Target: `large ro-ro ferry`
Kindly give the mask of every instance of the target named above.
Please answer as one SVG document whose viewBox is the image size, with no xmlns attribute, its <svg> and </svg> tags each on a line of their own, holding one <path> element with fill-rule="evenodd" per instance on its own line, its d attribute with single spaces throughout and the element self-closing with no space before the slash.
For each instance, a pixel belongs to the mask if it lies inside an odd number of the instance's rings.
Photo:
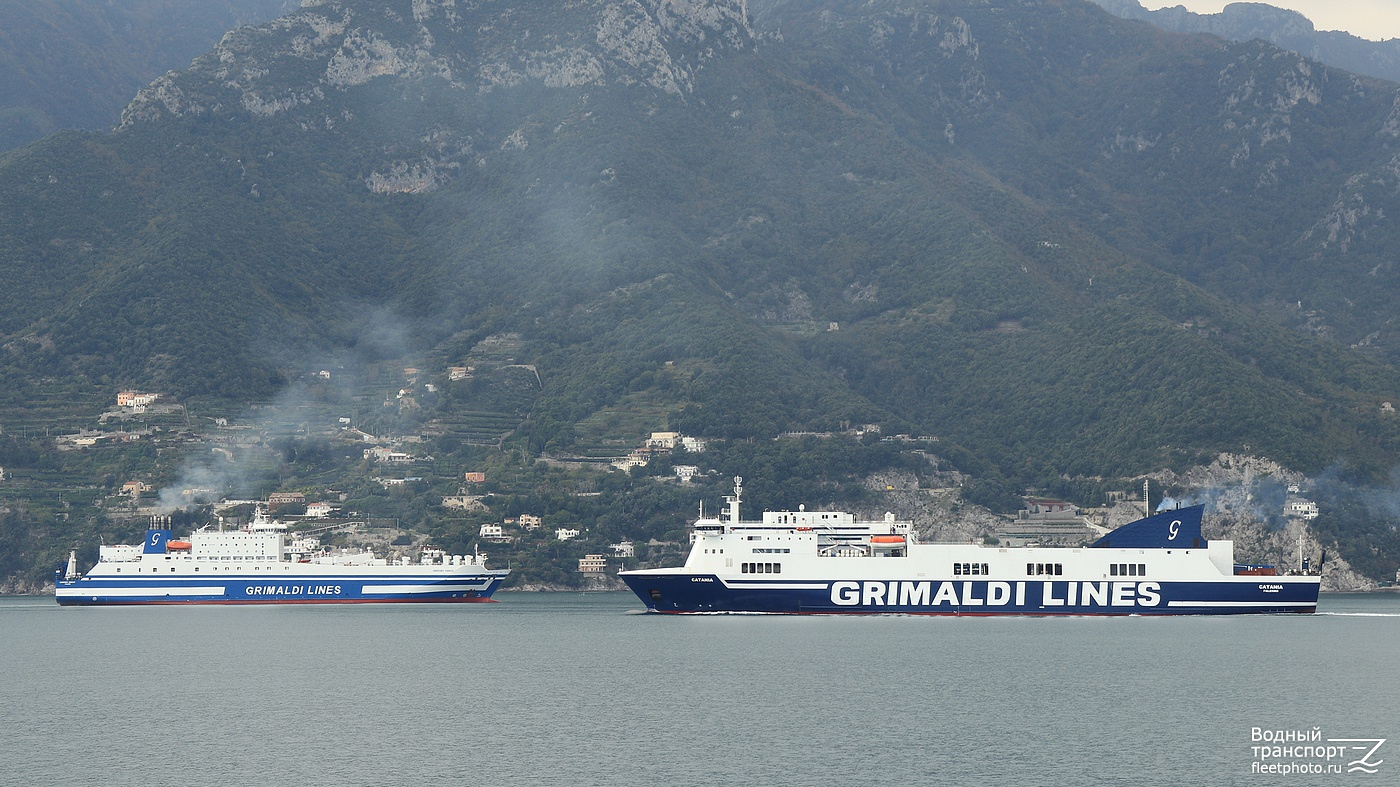
<svg viewBox="0 0 1400 787">
<path fill-rule="evenodd" d="M 56 571 L 56 599 L 60 605 L 104 605 L 214 603 L 487 602 L 509 573 L 509 569 L 489 570 L 480 555 L 448 555 L 433 547 L 421 550 L 416 560 L 402 557 L 391 562 L 368 551 L 333 551 L 322 546 L 317 538 L 290 534 L 286 524 L 268 519 L 261 510 L 247 526 L 237 530 L 198 530 L 185 539 L 174 539 L 172 530 L 152 524 L 142 545 L 104 545 L 99 547 L 99 560 L 84 576 L 78 573 L 76 554 L 71 552 L 66 569 Z"/>
<path fill-rule="evenodd" d="M 1084 547 L 1012 547 L 970 544 L 917 544 L 912 525 L 887 514 L 882 522 L 857 522 L 850 513 L 806 510 L 765 512 L 760 522 L 740 520 L 741 479 L 737 478 L 723 516 L 698 519 L 693 526 L 691 551 L 683 567 L 623 571 L 620 576 L 651 611 L 665 613 L 883 613 L 987 615 L 1158 615 L 1316 612 L 1321 577 L 1313 574 L 1282 575 L 1273 567 L 1235 564 L 1232 542 L 1201 537 L 1202 506 L 1168 510 L 1125 525 Z"/>
</svg>

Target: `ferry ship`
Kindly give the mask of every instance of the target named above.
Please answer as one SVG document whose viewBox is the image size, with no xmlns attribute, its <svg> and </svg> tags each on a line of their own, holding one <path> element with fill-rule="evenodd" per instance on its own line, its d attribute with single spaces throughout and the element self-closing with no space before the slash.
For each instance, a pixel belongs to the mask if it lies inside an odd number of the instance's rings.
<svg viewBox="0 0 1400 787">
<path fill-rule="evenodd" d="M 766 511 L 760 521 L 741 521 L 739 513 L 743 479 L 737 478 L 724 515 L 694 522 L 691 550 L 683 567 L 622 571 L 619 575 L 653 613 L 881 613 L 979 615 L 1158 615 L 1316 612 L 1321 577 L 1313 574 L 1283 575 L 1271 566 L 1235 564 L 1233 542 L 1201 537 L 1203 505 L 1164 511 L 1122 526 L 1084 547 L 918 544 L 912 525 L 887 513 L 881 522 L 857 522 L 852 514 L 835 511 Z"/>
<path fill-rule="evenodd" d="M 269 519 L 260 509 L 248 525 L 238 530 L 196 530 L 186 539 L 175 539 L 171 530 L 153 523 L 142 545 L 100 545 L 98 561 L 84 576 L 78 573 L 76 553 L 71 551 L 66 568 L 56 571 L 56 600 L 61 605 L 115 605 L 201 603 L 281 604 L 292 603 L 488 602 L 510 571 L 487 569 L 482 555 L 448 555 L 435 548 L 423 548 L 415 561 L 403 556 L 392 562 L 367 551 L 333 551 L 322 546 L 318 538 L 288 533 L 287 524 Z"/>
</svg>

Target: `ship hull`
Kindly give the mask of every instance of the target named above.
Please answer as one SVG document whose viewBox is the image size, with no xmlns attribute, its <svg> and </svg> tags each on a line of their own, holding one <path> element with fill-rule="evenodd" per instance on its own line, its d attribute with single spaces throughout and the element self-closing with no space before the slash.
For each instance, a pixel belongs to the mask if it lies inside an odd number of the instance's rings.
<svg viewBox="0 0 1400 787">
<path fill-rule="evenodd" d="M 919 579 L 833 580 L 724 578 L 713 574 L 629 571 L 620 576 L 653 613 L 893 614 L 948 615 L 1198 615 L 1308 613 L 1316 611 L 1319 584 L 1316 577 L 1252 577 L 1211 581 L 1068 581 Z"/>
<path fill-rule="evenodd" d="M 252 575 L 217 577 L 180 576 L 122 577 L 89 577 L 57 583 L 56 597 L 58 604 L 68 606 L 174 604 L 316 604 L 339 603 L 451 603 L 490 602 L 508 572 L 490 572 L 450 575 L 437 574 L 365 575 L 328 573 L 315 576 L 293 577 L 275 577 Z"/>
</svg>

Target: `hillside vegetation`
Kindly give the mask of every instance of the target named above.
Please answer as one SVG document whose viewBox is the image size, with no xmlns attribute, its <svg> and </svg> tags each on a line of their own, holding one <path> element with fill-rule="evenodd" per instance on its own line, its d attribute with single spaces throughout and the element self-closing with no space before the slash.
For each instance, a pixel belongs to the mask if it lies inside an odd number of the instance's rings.
<svg viewBox="0 0 1400 787">
<path fill-rule="evenodd" d="M 160 390 L 205 412 L 240 417 L 247 405 L 286 395 L 322 368 L 357 379 L 354 390 L 317 394 L 382 434 L 425 436 L 437 461 L 532 468 L 532 457 L 588 457 L 663 427 L 738 445 L 792 431 L 837 431 L 864 424 L 938 440 L 938 455 L 977 479 L 986 502 L 1072 478 L 1130 477 L 1200 463 L 1224 451 L 1263 456 L 1308 474 L 1336 467 L 1352 482 L 1379 482 L 1400 459 L 1400 420 L 1383 405 L 1400 401 L 1395 215 L 1400 212 L 1400 90 L 1263 44 L 1169 35 L 1078 1 L 891 0 L 745 3 L 487 2 L 324 0 L 262 26 L 239 28 L 186 70 L 158 79 L 128 106 L 115 133 L 60 133 L 0 158 L 0 264 L 13 285 L 0 292 L 1 373 L 15 382 L 0 423 L 35 422 L 30 404 L 64 391 Z M 439 390 L 396 397 L 402 366 L 421 367 Z M 446 368 L 470 365 L 501 376 L 448 386 Z M 280 482 L 345 486 L 308 466 Z"/>
</svg>

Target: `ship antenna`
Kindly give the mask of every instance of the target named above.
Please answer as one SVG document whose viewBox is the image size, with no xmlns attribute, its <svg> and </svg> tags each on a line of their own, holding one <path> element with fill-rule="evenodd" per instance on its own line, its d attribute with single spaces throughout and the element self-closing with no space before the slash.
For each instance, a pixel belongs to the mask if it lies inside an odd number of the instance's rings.
<svg viewBox="0 0 1400 787">
<path fill-rule="evenodd" d="M 742 477 L 734 476 L 734 495 L 726 497 L 729 503 L 729 515 L 731 526 L 737 526 L 740 520 L 740 516 L 739 507 L 741 499 L 742 487 Z"/>
</svg>

